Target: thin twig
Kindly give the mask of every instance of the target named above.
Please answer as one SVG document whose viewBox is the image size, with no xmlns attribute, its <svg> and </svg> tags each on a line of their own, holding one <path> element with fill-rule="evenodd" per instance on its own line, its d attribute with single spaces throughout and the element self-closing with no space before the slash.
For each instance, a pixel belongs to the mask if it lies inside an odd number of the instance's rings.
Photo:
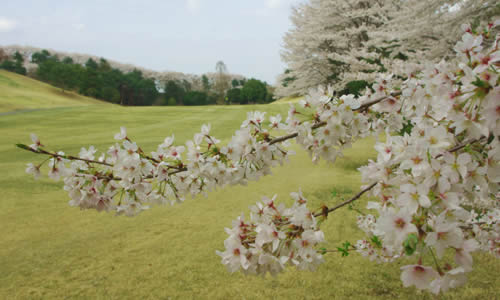
<svg viewBox="0 0 500 300">
<path fill-rule="evenodd" d="M 321 253 L 329 253 L 342 252 L 344 252 L 337 249 L 334 250 L 319 250 L 316 252 Z M 354 246 L 350 247 L 352 248 L 347 249 L 348 251 L 351 250 L 356 250 L 358 249 Z"/>
<path fill-rule="evenodd" d="M 363 104 L 358 108 L 353 111 L 364 111 L 371 106 L 380 102 L 391 97 L 396 97 L 402 94 L 402 92 L 398 91 L 400 92 L 395 92 L 390 94 L 390 96 L 384 96 L 369 102 Z"/>
<path fill-rule="evenodd" d="M 374 182 L 369 186 L 362 190 L 360 192 L 350 199 L 343 202 L 333 207 L 328 209 L 326 212 L 329 213 L 334 211 L 340 208 L 353 202 L 358 199 L 365 193 L 370 190 L 378 184 L 378 182 Z M 314 214 L 314 217 L 318 217 L 325 214 L 323 213 L 325 212 L 322 212 Z"/>
<path fill-rule="evenodd" d="M 78 160 L 90 163 L 94 163 L 108 166 L 112 167 L 113 165 L 107 163 L 94 160 L 86 159 L 77 157 L 70 155 L 63 155 L 56 153 L 52 153 L 47 151 L 40 148 L 36 150 L 31 148 L 32 147 L 23 147 L 21 148 L 32 152 L 35 153 L 48 155 L 56 158 L 60 158 L 72 160 Z"/>
<path fill-rule="evenodd" d="M 85 174 L 85 176 L 94 177 L 98 178 L 99 179 L 113 180 L 118 181 L 122 180 L 122 178 L 118 177 L 101 175 Z M 181 168 L 179 168 L 175 171 L 170 172 L 166 175 L 169 176 L 186 171 L 187 171 L 187 168 L 185 167 Z M 152 175 L 147 175 L 149 176 L 145 176 L 144 179 L 152 179 L 155 177 Z M 80 176 L 84 177 L 82 173 Z"/>
<path fill-rule="evenodd" d="M 467 142 L 456 146 L 447 151 L 448 152 L 452 153 L 460 150 L 469 145 L 473 144 L 482 140 L 486 138 L 487 137 L 483 136 L 482 137 L 475 139 L 473 139 Z M 436 159 L 444 155 L 444 153 L 440 153 L 434 157 Z"/>
</svg>

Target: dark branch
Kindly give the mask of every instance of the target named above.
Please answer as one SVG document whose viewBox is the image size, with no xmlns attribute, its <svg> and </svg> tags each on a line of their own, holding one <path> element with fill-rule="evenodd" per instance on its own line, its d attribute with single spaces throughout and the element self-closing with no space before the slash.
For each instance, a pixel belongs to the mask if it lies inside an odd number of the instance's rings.
<svg viewBox="0 0 500 300">
<path fill-rule="evenodd" d="M 78 160 L 90 163 L 94 163 L 108 166 L 112 167 L 113 165 L 107 163 L 94 160 L 86 159 L 73 156 L 69 155 L 61 155 L 57 153 L 52 153 L 47 151 L 40 148 L 36 150 L 32 148 L 22 144 L 17 144 L 16 146 L 22 149 L 33 152 L 33 153 L 49 155 L 55 158 L 60 158 L 72 160 Z"/>
<path fill-rule="evenodd" d="M 467 142 L 456 146 L 447 151 L 448 152 L 452 153 L 460 150 L 466 147 L 467 146 L 483 140 L 487 137 L 483 136 L 482 137 L 475 139 L 473 139 Z M 436 155 L 434 158 L 436 159 L 444 155 L 444 153 L 443 153 Z"/>
<path fill-rule="evenodd" d="M 340 208 L 353 202 L 358 199 L 365 193 L 370 190 L 378 184 L 378 182 L 374 182 L 369 186 L 362 190 L 360 192 L 350 199 L 343 202 L 333 207 L 328 209 L 327 212 L 328 213 L 332 212 Z M 315 217 L 320 217 L 318 216 L 324 215 L 324 212 L 322 212 L 314 214 Z"/>
</svg>

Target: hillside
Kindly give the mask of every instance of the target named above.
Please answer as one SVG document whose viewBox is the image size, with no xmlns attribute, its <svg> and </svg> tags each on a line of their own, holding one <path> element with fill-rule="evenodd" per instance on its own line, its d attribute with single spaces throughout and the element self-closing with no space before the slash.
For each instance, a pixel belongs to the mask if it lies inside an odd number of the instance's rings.
<svg viewBox="0 0 500 300">
<path fill-rule="evenodd" d="M 74 93 L 69 91 L 64 92 L 57 88 L 31 78 L 2 70 L 0 70 L 0 113 L 4 113 L 21 110 L 32 109 L 42 109 L 58 107 L 62 107 L 83 106 L 95 104 L 104 105 L 110 105 L 108 103 Z"/>
<path fill-rule="evenodd" d="M 170 80 L 181 82 L 186 81 L 190 83 L 193 89 L 198 90 L 203 90 L 202 76 L 197 74 L 192 74 L 168 70 L 162 71 L 158 71 L 127 63 L 120 62 L 110 59 L 105 58 L 111 67 L 118 69 L 125 73 L 131 72 L 134 70 L 139 70 L 147 78 L 153 78 L 161 82 L 166 82 Z M 41 48 L 29 46 L 10 45 L 4 46 L 0 45 L 0 49 L 3 49 L 7 55 L 12 56 L 15 52 L 19 52 L 24 57 L 25 65 L 29 73 L 33 71 L 37 68 L 36 64 L 30 62 L 32 54 L 44 50 Z M 101 57 L 93 55 L 60 51 L 52 49 L 46 49 L 52 54 L 56 56 L 61 60 L 65 57 L 71 57 L 75 63 L 84 64 L 89 58 L 95 61 L 99 61 Z M 217 74 L 213 72 L 209 71 L 205 73 L 211 83 L 215 82 Z M 231 80 L 234 79 L 241 80 L 247 78 L 240 74 L 231 74 L 227 74 Z"/>
</svg>

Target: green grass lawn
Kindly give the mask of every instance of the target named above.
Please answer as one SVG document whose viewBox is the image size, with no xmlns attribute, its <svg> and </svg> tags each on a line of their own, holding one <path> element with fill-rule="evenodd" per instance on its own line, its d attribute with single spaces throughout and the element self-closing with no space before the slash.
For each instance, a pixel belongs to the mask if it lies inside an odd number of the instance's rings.
<svg viewBox="0 0 500 300">
<path fill-rule="evenodd" d="M 300 101 L 300 100 L 304 98 L 303 96 L 296 97 L 290 96 L 292 97 L 286 97 L 276 100 L 278 101 L 273 102 L 273 104 L 293 103 L 296 103 Z"/>
<path fill-rule="evenodd" d="M 43 109 L 57 107 L 80 106 L 95 104 L 103 104 L 107 103 L 95 99 L 79 95 L 72 92 L 64 92 L 60 89 L 18 74 L 10 72 L 4 70 L 0 70 L 0 113 L 29 109 Z"/>
<path fill-rule="evenodd" d="M 82 146 L 94 145 L 100 150 L 107 150 L 120 126 L 127 126 L 129 135 L 149 152 L 168 135 L 174 133 L 178 144 L 188 140 L 205 123 L 211 123 L 214 135 L 227 142 L 249 110 L 263 110 L 275 113 L 286 113 L 288 103 L 264 106 L 150 107 L 122 107 L 111 105 L 92 105 L 76 107 L 62 107 L 0 116 L 0 225 L 0 299 L 169 299 L 255 299 L 272 298 L 295 299 L 393 299 L 435 299 L 432 295 L 401 287 L 399 268 L 405 261 L 392 264 L 377 264 L 355 254 L 343 259 L 337 254 L 328 254 L 317 272 L 301 272 L 291 269 L 276 277 L 246 277 L 240 274 L 229 274 L 214 251 L 223 249 L 223 241 L 227 236 L 224 230 L 242 212 L 248 215 L 248 207 L 265 195 L 279 194 L 277 199 L 291 203 L 288 194 L 301 188 L 314 207 L 324 203 L 329 205 L 341 201 L 340 196 L 348 197 L 359 191 L 360 177 L 356 168 L 375 156 L 371 140 L 361 141 L 333 166 L 322 163 L 313 166 L 305 152 L 297 148 L 297 153 L 287 165 L 275 169 L 274 174 L 245 186 L 228 187 L 175 206 L 156 207 L 134 218 L 116 217 L 111 214 L 84 211 L 67 206 L 68 197 L 62 189 L 62 184 L 49 181 L 46 177 L 38 181 L 24 173 L 25 163 L 42 161 L 42 157 L 14 148 L 15 142 L 30 143 L 29 134 L 34 131 L 49 148 L 76 154 Z M 494 299 L 499 297 L 499 279 L 500 261 L 488 255 L 474 255 L 476 269 L 469 274 L 470 281 L 466 286 L 437 299 Z M 356 213 L 347 209 L 335 211 L 324 225 L 328 248 L 332 248 L 347 240 L 355 242 L 361 235 L 355 224 Z M 4 83 L 0 82 L 0 99 L 4 99 Z M 338 193 L 335 199 L 331 196 L 333 189 Z M 41 91 L 40 98 L 51 96 Z M 363 208 L 364 198 L 357 207 Z"/>
</svg>

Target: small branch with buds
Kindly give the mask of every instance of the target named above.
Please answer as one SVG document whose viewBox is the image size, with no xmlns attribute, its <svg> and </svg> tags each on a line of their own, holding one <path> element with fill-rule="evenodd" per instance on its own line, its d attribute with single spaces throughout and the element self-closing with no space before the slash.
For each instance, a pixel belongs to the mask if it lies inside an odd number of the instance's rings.
<svg viewBox="0 0 500 300">
<path fill-rule="evenodd" d="M 388 96 L 384 96 L 379 98 L 363 104 L 358 108 L 353 110 L 354 111 L 364 112 L 365 111 L 371 106 L 391 97 L 395 97 L 401 95 L 401 92 L 395 92 Z M 294 138 L 298 136 L 298 132 L 294 133 L 272 139 L 269 143 L 269 145 L 285 141 L 286 140 Z M 327 123 L 324 121 L 315 124 L 310 128 L 315 129 L 316 129 L 326 125 Z"/>
<path fill-rule="evenodd" d="M 30 147 L 23 144 L 16 144 L 17 147 L 35 153 L 39 154 L 43 154 L 51 156 L 55 158 L 61 158 L 71 160 L 77 160 L 86 162 L 90 163 L 94 163 L 109 166 L 111 167 L 114 166 L 105 162 L 81 158 L 69 155 L 63 155 L 56 153 L 49 152 L 40 148 L 36 149 L 36 150 Z"/>
<path fill-rule="evenodd" d="M 370 185 L 351 198 L 331 208 L 329 208 L 326 206 L 321 207 L 322 211 L 314 214 L 314 217 L 324 216 L 327 217 L 329 213 L 334 211 L 351 203 L 360 198 L 362 195 L 376 186 L 378 182 L 375 182 Z M 448 152 L 452 153 L 460 150 L 467 146 L 481 141 L 485 139 L 484 135 L 483 137 L 476 139 L 470 140 L 469 142 L 458 145 L 454 147 L 447 151 Z M 445 154 L 442 153 L 438 155 L 434 158 L 438 158 L 444 155 Z"/>
</svg>

